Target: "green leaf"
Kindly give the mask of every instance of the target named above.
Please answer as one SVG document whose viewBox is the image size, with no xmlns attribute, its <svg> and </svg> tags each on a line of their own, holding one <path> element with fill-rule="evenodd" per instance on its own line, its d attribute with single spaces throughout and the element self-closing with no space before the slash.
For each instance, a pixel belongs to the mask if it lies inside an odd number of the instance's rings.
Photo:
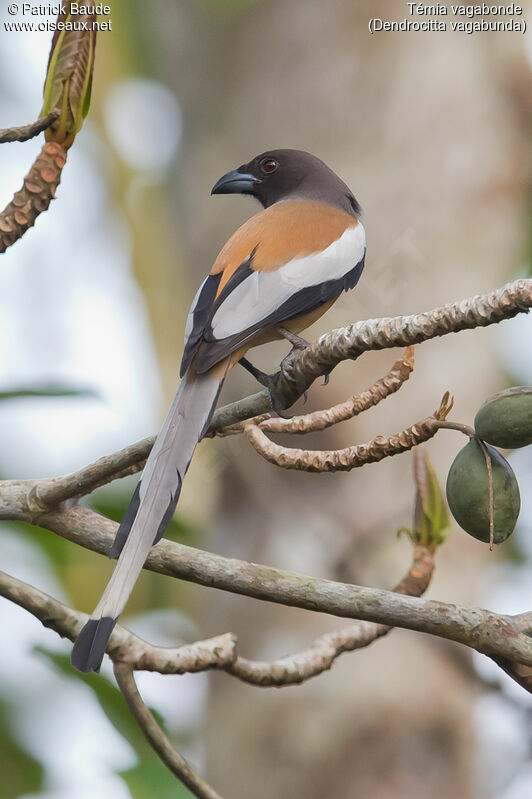
<svg viewBox="0 0 532 799">
<path fill-rule="evenodd" d="M 57 108 L 60 112 L 59 118 L 45 133 L 47 141 L 55 141 L 67 148 L 73 143 L 76 134 L 81 129 L 84 118 L 89 110 L 96 39 L 96 31 L 92 31 L 92 23 L 97 20 L 96 14 L 81 14 L 71 15 L 69 6 L 67 14 L 60 14 L 59 20 L 64 26 L 63 31 L 56 30 L 53 38 L 44 88 L 44 101 L 40 116 L 44 116 Z M 73 25 L 87 22 L 88 30 L 73 30 Z"/>
<path fill-rule="evenodd" d="M 91 71 L 86 92 L 82 109 L 82 115 L 83 119 L 86 117 L 90 108 L 91 94 L 92 96 L 93 75 Z"/>
<path fill-rule="evenodd" d="M 134 799 L 193 799 L 193 795 L 183 783 L 158 760 L 141 760 L 135 767 L 118 773 L 126 783 Z"/>
<path fill-rule="evenodd" d="M 35 651 L 45 656 L 64 674 L 73 679 L 77 678 L 83 681 L 93 690 L 100 705 L 111 723 L 117 730 L 131 745 L 140 758 L 144 758 L 152 751 L 136 723 L 128 708 L 120 690 L 105 677 L 93 673 L 89 674 L 82 674 L 72 667 L 69 656 L 54 652 L 41 647 L 36 647 Z"/>
<path fill-rule="evenodd" d="M 22 794 L 37 793 L 42 789 L 44 772 L 41 764 L 25 751 L 23 747 L 14 736 L 9 722 L 13 709 L 4 702 L 0 700 L 0 775 L 1 795 L 2 799 L 18 799 Z"/>
<path fill-rule="evenodd" d="M 98 395 L 93 389 L 77 389 L 59 385 L 47 384 L 49 385 L 36 386 L 29 388 L 16 388 L 9 390 L 0 391 L 0 401 L 22 398 L 45 397 L 97 397 Z"/>
<path fill-rule="evenodd" d="M 47 657 L 63 673 L 69 677 L 80 679 L 92 689 L 101 707 L 114 728 L 129 742 L 140 760 L 134 767 L 119 773 L 128 786 L 134 799 L 188 799 L 193 796 L 167 768 L 151 748 L 130 712 L 123 696 L 119 689 L 102 675 L 92 674 L 81 674 L 72 668 L 69 657 L 37 646 L 36 651 Z M 160 714 L 150 708 L 151 712 L 160 726 L 164 729 L 164 725 Z M 4 799 L 17 799 L 11 796 Z"/>
<path fill-rule="evenodd" d="M 450 522 L 446 504 L 438 480 L 427 453 L 423 448 L 418 446 L 413 450 L 414 462 L 414 476 L 416 487 L 414 510 L 413 540 L 421 545 L 435 548 L 442 544 L 449 532 Z"/>
<path fill-rule="evenodd" d="M 47 531 L 24 522 L 9 522 L 10 525 L 17 534 L 27 539 L 40 548 L 49 558 L 50 565 L 62 580 L 64 568 L 70 563 L 69 553 L 73 550 L 69 542 L 56 535 L 52 535 Z"/>
<path fill-rule="evenodd" d="M 129 742 L 141 758 L 152 751 L 141 731 L 126 705 L 125 700 L 121 692 L 115 685 L 102 675 L 93 673 L 83 674 L 74 669 L 71 664 L 69 656 L 54 652 L 41 647 L 35 647 L 36 651 L 50 659 L 59 670 L 71 678 L 79 678 L 93 690 L 103 710 L 113 725 Z M 160 726 L 164 728 L 164 722 L 160 714 L 151 707 L 150 711 Z"/>
</svg>

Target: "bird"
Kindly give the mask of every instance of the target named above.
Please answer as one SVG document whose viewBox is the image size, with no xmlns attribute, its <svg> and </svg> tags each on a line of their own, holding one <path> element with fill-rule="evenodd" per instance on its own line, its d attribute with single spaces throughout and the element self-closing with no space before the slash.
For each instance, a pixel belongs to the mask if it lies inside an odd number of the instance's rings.
<svg viewBox="0 0 532 799">
<path fill-rule="evenodd" d="M 196 293 L 187 318 L 179 387 L 115 537 L 109 556 L 119 559 L 98 605 L 76 639 L 71 656 L 72 665 L 81 672 L 99 671 L 110 635 L 142 569 L 151 547 L 161 539 L 174 513 L 188 466 L 196 447 L 208 429 L 224 381 L 230 369 L 239 362 L 269 388 L 274 409 L 282 411 L 271 382 L 244 357 L 251 347 L 286 337 L 295 347 L 307 344 L 297 335 L 321 316 L 343 292 L 355 287 L 365 266 L 366 240 L 359 204 L 346 184 L 318 157 L 297 149 L 273 149 L 224 174 L 214 185 L 210 194 L 240 194 L 253 196 L 263 207 L 238 228 L 218 253 L 211 270 Z"/>
</svg>

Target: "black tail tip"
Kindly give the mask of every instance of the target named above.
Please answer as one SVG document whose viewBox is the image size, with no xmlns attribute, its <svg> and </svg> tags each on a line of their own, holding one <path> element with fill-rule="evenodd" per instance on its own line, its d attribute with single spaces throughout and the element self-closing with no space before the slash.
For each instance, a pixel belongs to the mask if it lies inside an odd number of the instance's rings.
<svg viewBox="0 0 532 799">
<path fill-rule="evenodd" d="M 103 617 L 100 619 L 90 619 L 85 625 L 79 634 L 75 641 L 71 656 L 71 665 L 82 673 L 98 672 L 110 637 L 117 620 L 110 617 Z"/>
</svg>

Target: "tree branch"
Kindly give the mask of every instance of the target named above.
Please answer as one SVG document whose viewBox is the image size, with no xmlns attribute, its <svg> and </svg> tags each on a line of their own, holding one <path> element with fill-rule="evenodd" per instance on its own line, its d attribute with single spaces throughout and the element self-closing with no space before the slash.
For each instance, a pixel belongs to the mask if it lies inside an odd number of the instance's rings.
<svg viewBox="0 0 532 799">
<path fill-rule="evenodd" d="M 299 386 L 293 397 L 292 402 L 303 394 L 317 377 L 333 368 L 343 360 L 353 360 L 366 351 L 410 345 L 450 333 L 497 323 L 529 310 L 532 305 L 532 279 L 521 279 L 486 294 L 479 295 L 416 315 L 368 320 L 329 332 L 308 348 L 294 352 L 287 373 L 280 380 L 287 385 Z M 103 459 L 69 476 L 40 482 L 34 497 L 36 510 L 48 508 L 61 501 L 78 496 L 112 480 L 140 470 L 152 447 L 155 437 L 149 437 Z M 262 391 L 216 410 L 207 435 L 211 437 L 222 434 L 227 428 L 272 410 L 268 391 Z M 279 420 L 271 420 L 274 426 Z"/>
<path fill-rule="evenodd" d="M 532 667 L 532 620 L 526 613 L 516 617 L 502 616 L 482 609 L 461 607 L 381 590 L 354 586 L 283 572 L 276 569 L 222 557 L 163 540 L 151 550 L 145 568 L 192 582 L 263 600 L 387 626 L 396 626 L 436 635 L 462 643 L 501 661 Z M 308 386 L 320 371 L 328 371 L 342 359 L 355 358 L 363 351 L 398 346 L 473 327 L 492 324 L 526 310 L 532 305 L 532 280 L 519 280 L 496 291 L 419 315 L 363 322 L 329 333 L 306 350 L 297 352 L 285 367 L 281 379 L 293 386 L 298 382 L 298 391 Z M 103 554 L 108 552 L 117 528 L 115 523 L 89 510 L 73 505 L 76 498 L 109 480 L 140 468 L 151 447 L 152 439 L 146 439 L 64 478 L 38 481 L 6 481 L 0 484 L 0 519 L 21 520 L 49 529 L 69 540 Z M 263 402 L 264 392 L 219 410 L 211 426 L 212 435 L 258 411 Z"/>
<path fill-rule="evenodd" d="M 113 660 L 120 661 L 137 670 L 153 671 L 163 674 L 176 674 L 193 673 L 214 668 L 222 668 L 233 662 L 236 656 L 236 638 L 230 633 L 179 647 L 161 647 L 150 644 L 118 624 L 113 631 L 107 650 Z M 0 570 L 0 595 L 22 607 L 42 622 L 44 626 L 52 629 L 62 637 L 74 640 L 88 618 L 87 614 L 72 609 L 36 588 Z"/>
<path fill-rule="evenodd" d="M 282 686 L 300 683 L 329 669 L 340 654 L 367 646 L 393 628 L 387 626 L 359 621 L 343 629 L 320 636 L 307 650 L 269 662 L 252 661 L 237 655 L 237 639 L 232 633 L 174 648 L 154 646 L 119 625 L 115 627 L 106 650 L 113 661 L 123 663 L 132 669 L 154 671 L 164 674 L 177 674 L 192 673 L 212 669 L 222 669 L 245 682 L 262 686 Z M 88 618 L 86 614 L 74 610 L 29 584 L 0 571 L 0 595 L 22 607 L 60 635 L 73 641 Z M 415 547 L 412 565 L 405 576 L 395 588 L 395 592 L 419 597 L 427 590 L 434 568 L 434 555 L 428 547 Z"/>
<path fill-rule="evenodd" d="M 78 498 L 113 480 L 138 472 L 142 469 L 154 441 L 154 437 L 150 437 L 104 457 L 74 473 L 63 477 L 44 479 L 37 482 L 30 492 L 30 504 L 34 509 L 43 511 L 70 499 Z M 412 373 L 414 363 L 413 346 L 406 350 L 402 359 L 398 360 L 386 375 L 361 394 L 355 395 L 345 402 L 326 410 L 290 419 L 266 419 L 260 429 L 275 432 L 307 432 L 324 429 L 329 426 L 352 417 L 374 405 L 399 389 Z M 226 432 L 243 432 L 245 427 L 232 426 Z M 262 416 L 253 421 L 262 421 Z"/>
<path fill-rule="evenodd" d="M 488 326 L 513 317 L 522 312 L 527 312 L 532 306 L 532 279 L 519 279 L 496 290 L 442 306 L 427 312 L 406 316 L 365 320 L 325 334 L 314 344 L 303 350 L 297 351 L 286 362 L 279 376 L 276 389 L 282 395 L 289 406 L 305 392 L 316 378 L 329 372 L 343 360 L 355 360 L 364 352 L 412 345 L 435 338 L 469 329 Z"/>
<path fill-rule="evenodd" d="M 392 627 L 375 623 L 358 621 L 346 627 L 318 637 L 308 649 L 270 662 L 253 661 L 239 656 L 232 662 L 225 666 L 224 670 L 240 679 L 257 686 L 268 687 L 272 686 L 281 687 L 288 685 L 299 684 L 330 669 L 335 661 L 342 653 L 366 647 L 392 630 Z M 434 568 L 434 554 L 426 547 L 416 547 L 414 551 L 413 562 L 405 576 L 395 588 L 395 592 L 413 596 L 420 596 L 428 589 Z"/>
<path fill-rule="evenodd" d="M 137 687 L 131 667 L 125 663 L 114 662 L 114 671 L 117 682 L 125 698 L 131 712 L 145 737 L 167 768 L 181 780 L 192 792 L 199 799 L 221 799 L 220 795 L 211 787 L 196 773 L 188 762 L 173 746 L 143 701 Z"/>
<path fill-rule="evenodd" d="M 293 574 L 269 567 L 224 557 L 163 539 L 151 551 L 145 565 L 147 569 L 191 582 L 258 599 L 342 617 L 370 621 L 432 634 L 467 645 L 485 654 L 498 656 L 532 666 L 532 640 L 523 629 L 514 627 L 513 618 L 477 608 L 470 608 L 404 596 L 388 591 L 333 582 L 325 579 Z M 21 506 L 13 511 L 13 517 L 50 530 L 75 543 L 102 554 L 108 554 L 115 536 L 118 524 L 86 508 L 72 507 L 36 515 Z M 23 503 L 23 490 L 11 483 L 11 498 L 19 494 L 19 502 Z"/>
<path fill-rule="evenodd" d="M 423 313 L 391 318 L 371 319 L 330 331 L 304 350 L 294 351 L 289 359 L 284 361 L 277 379 L 277 390 L 288 407 L 301 397 L 317 378 L 328 373 L 344 360 L 356 360 L 363 352 L 399 347 L 405 347 L 448 334 L 495 324 L 529 310 L 532 306 L 532 279 L 522 278 L 490 292 L 445 305 Z M 224 428 L 271 410 L 269 392 L 265 390 L 219 409 L 213 419 L 207 435 L 218 435 Z"/>
<path fill-rule="evenodd" d="M 48 128 L 59 118 L 59 111 L 55 110 L 45 116 L 40 118 L 34 122 L 27 125 L 0 129 L 0 143 L 21 142 L 27 141 L 35 137 Z"/>
<path fill-rule="evenodd" d="M 312 472 L 326 472 L 347 471 L 409 450 L 433 437 L 439 429 L 439 423 L 451 409 L 453 403 L 447 392 L 443 397 L 440 407 L 433 415 L 398 433 L 388 437 L 380 436 L 368 443 L 331 451 L 311 450 L 284 447 L 271 441 L 264 433 L 261 425 L 257 425 L 251 420 L 245 424 L 245 431 L 251 444 L 260 455 L 271 463 L 283 468 Z"/>
<path fill-rule="evenodd" d="M 339 423 L 351 419 L 379 403 L 386 398 L 399 390 L 404 383 L 408 380 L 414 368 L 414 346 L 408 346 L 401 359 L 397 360 L 387 374 L 378 380 L 364 391 L 356 394 L 345 401 L 327 409 L 293 417 L 288 419 L 280 417 L 270 418 L 257 422 L 262 431 L 270 433 L 305 433 L 321 431 Z"/>
<path fill-rule="evenodd" d="M 55 195 L 67 157 L 66 150 L 59 144 L 55 142 L 47 142 L 43 147 L 39 155 L 24 179 L 22 188 L 15 194 L 12 200 L 0 214 L 0 254 L 24 235 L 27 230 L 33 226 L 38 216 L 48 208 Z"/>
<path fill-rule="evenodd" d="M 101 458 L 78 471 L 64 477 L 45 479 L 37 481 L 30 492 L 29 499 L 31 505 L 34 509 L 43 510 L 57 505 L 67 500 L 84 496 L 101 486 L 121 477 L 141 471 L 154 442 L 154 436 L 135 443 L 119 451 Z"/>
<path fill-rule="evenodd" d="M 333 663 L 342 653 L 365 647 L 389 632 L 393 628 L 383 624 L 358 621 L 348 627 L 320 636 L 307 650 L 268 662 L 254 661 L 237 655 L 237 640 L 231 632 L 214 638 L 172 648 L 154 646 L 119 625 L 114 628 L 107 651 L 113 661 L 123 663 L 132 669 L 153 671 L 163 674 L 175 674 L 192 673 L 212 669 L 221 669 L 243 681 L 259 686 L 274 686 L 279 687 L 301 683 L 331 668 Z M 88 618 L 86 614 L 74 610 L 36 588 L 0 571 L 0 595 L 22 607 L 60 635 L 73 641 Z M 428 547 L 416 547 L 412 565 L 403 579 L 396 587 L 396 593 L 419 597 L 428 587 L 434 566 L 433 555 Z M 492 655 L 493 660 L 524 688 L 532 693 L 532 667 Z M 510 619 L 515 633 L 532 634 L 532 613 L 524 613 Z"/>
</svg>

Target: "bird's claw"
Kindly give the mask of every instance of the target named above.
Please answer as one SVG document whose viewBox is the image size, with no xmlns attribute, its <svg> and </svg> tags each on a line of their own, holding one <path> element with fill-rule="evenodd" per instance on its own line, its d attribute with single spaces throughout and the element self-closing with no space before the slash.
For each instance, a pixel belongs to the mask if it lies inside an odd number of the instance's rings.
<svg viewBox="0 0 532 799">
<path fill-rule="evenodd" d="M 284 405 L 283 405 L 272 381 L 272 386 L 268 387 L 269 394 L 270 398 L 270 402 L 273 410 L 278 416 L 284 419 L 292 419 L 291 415 L 284 412 Z"/>
<path fill-rule="evenodd" d="M 281 396 L 277 390 L 277 377 L 278 373 L 271 375 L 266 373 L 254 366 L 245 358 L 241 358 L 239 362 L 256 380 L 268 390 L 270 398 L 270 403 L 274 412 L 282 418 L 287 419 L 292 418 L 284 413 L 284 405 L 281 400 Z"/>
</svg>

